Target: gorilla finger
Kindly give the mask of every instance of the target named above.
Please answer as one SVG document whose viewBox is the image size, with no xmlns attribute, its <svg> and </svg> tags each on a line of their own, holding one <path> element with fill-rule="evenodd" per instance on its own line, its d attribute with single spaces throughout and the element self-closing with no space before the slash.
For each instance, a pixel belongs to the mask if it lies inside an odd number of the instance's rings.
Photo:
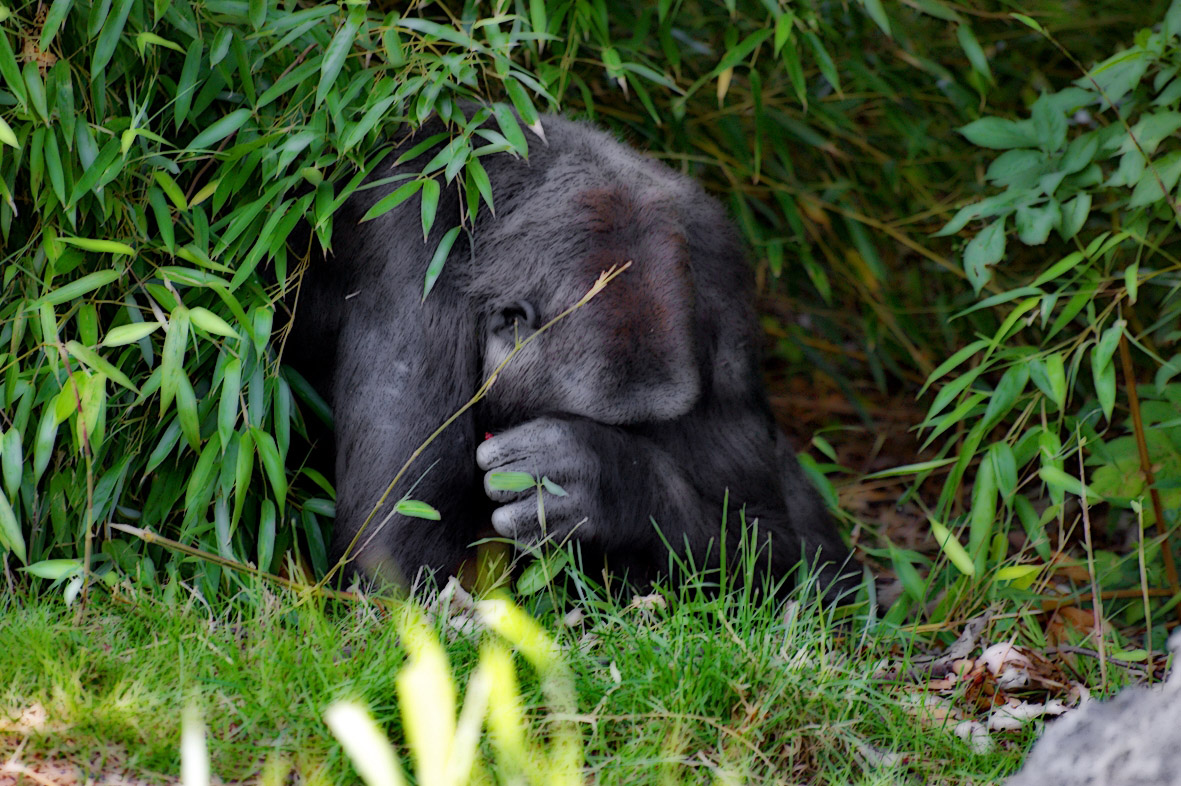
<svg viewBox="0 0 1181 786">
<path fill-rule="evenodd" d="M 537 505 L 535 499 L 528 499 L 501 506 L 494 511 L 491 518 L 492 527 L 501 536 L 529 545 L 539 542 L 543 538 L 537 515 Z"/>
<path fill-rule="evenodd" d="M 560 421 L 547 418 L 543 418 L 524 423 L 486 440 L 477 447 L 476 455 L 477 463 L 481 469 L 487 470 L 543 452 L 546 447 L 561 439 L 565 433 Z"/>
</svg>

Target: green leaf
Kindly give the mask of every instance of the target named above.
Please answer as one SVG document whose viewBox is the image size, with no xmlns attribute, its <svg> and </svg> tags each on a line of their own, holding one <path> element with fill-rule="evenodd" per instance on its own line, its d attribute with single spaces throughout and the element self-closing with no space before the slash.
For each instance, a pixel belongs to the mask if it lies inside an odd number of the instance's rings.
<svg viewBox="0 0 1181 786">
<path fill-rule="evenodd" d="M 424 242 L 428 239 L 429 232 L 435 220 L 440 191 L 439 183 L 431 177 L 422 181 L 420 213 Z"/>
<path fill-rule="evenodd" d="M 58 238 L 63 242 L 87 251 L 98 253 L 108 253 L 120 255 L 134 255 L 135 251 L 132 247 L 124 243 L 109 240 L 81 238 L 68 236 Z"/>
<path fill-rule="evenodd" d="M 956 28 L 957 39 L 961 48 L 968 59 L 973 69 L 990 82 L 995 82 L 985 54 L 969 25 L 961 22 Z"/>
<path fill-rule="evenodd" d="M 427 503 L 418 500 L 406 499 L 401 499 L 396 503 L 395 508 L 396 512 L 409 517 L 436 521 L 442 519 L 439 511 Z"/>
<path fill-rule="evenodd" d="M 251 427 L 250 431 L 266 474 L 269 481 L 281 514 L 284 510 L 288 486 L 282 458 L 272 435 L 256 427 Z"/>
<path fill-rule="evenodd" d="M 1056 467 L 1043 465 L 1039 470 L 1039 476 L 1047 485 L 1081 497 L 1085 496 L 1092 503 L 1099 501 L 1101 497 L 1076 478 Z"/>
<path fill-rule="evenodd" d="M 1109 365 L 1126 326 L 1126 320 L 1120 319 L 1107 328 L 1101 336 L 1094 351 L 1093 360 L 1100 370 Z"/>
<path fill-rule="evenodd" d="M 76 342 L 71 340 L 65 345 L 68 352 L 93 370 L 102 374 L 138 395 L 139 390 L 125 374 L 95 351 Z"/>
<path fill-rule="evenodd" d="M 537 482 L 530 473 L 513 471 L 511 472 L 491 472 L 487 474 L 485 480 L 488 490 L 520 492 L 536 487 Z"/>
<path fill-rule="evenodd" d="M 24 537 L 14 511 L 5 493 L 0 493 L 0 545 L 17 556 L 21 563 L 27 563 L 27 555 Z"/>
<path fill-rule="evenodd" d="M 1001 218 L 988 226 L 975 236 L 965 248 L 963 264 L 969 280 L 973 284 L 974 291 L 978 294 L 992 277 L 991 266 L 1003 259 L 1005 246 L 1004 219 Z"/>
<path fill-rule="evenodd" d="M 29 304 L 30 309 L 38 308 L 43 305 L 55 305 L 72 300 L 119 279 L 121 271 L 112 269 L 96 271 L 56 289 Z"/>
<path fill-rule="evenodd" d="M 428 267 L 424 282 L 423 301 L 428 296 L 441 274 L 452 247 L 462 227 L 456 226 L 449 230 L 444 236 L 436 248 Z"/>
<path fill-rule="evenodd" d="M 350 13 L 346 21 L 334 35 L 325 52 L 315 98 L 315 106 L 319 107 L 323 102 L 329 90 L 335 82 L 353 45 L 354 40 L 359 24 L 355 15 Z"/>
<path fill-rule="evenodd" d="M 362 222 L 368 221 L 383 215 L 396 207 L 422 188 L 424 180 L 415 180 L 404 184 L 394 191 L 381 199 L 370 208 L 361 219 Z"/>
<path fill-rule="evenodd" d="M 0 440 L 0 471 L 2 475 L 4 488 L 10 498 L 14 498 L 18 492 L 22 477 L 23 465 L 23 449 L 21 433 L 16 424 L 8 429 Z"/>
<path fill-rule="evenodd" d="M 973 122 L 957 130 L 975 146 L 993 149 L 1029 148 L 1038 146 L 1038 140 L 1032 123 L 1028 121 L 1014 121 L 992 117 L 986 117 Z"/>
<path fill-rule="evenodd" d="M 1005 372 L 989 400 L 983 420 L 987 429 L 998 423 L 1012 408 L 1016 401 L 1023 391 L 1030 375 L 1029 366 L 1023 362 L 1019 362 Z"/>
<path fill-rule="evenodd" d="M 54 0 L 47 12 L 38 43 L 37 48 L 43 52 L 48 50 L 57 32 L 73 4 L 73 0 Z"/>
<path fill-rule="evenodd" d="M 1172 151 L 1158 160 L 1151 163 L 1139 179 L 1128 203 L 1128 208 L 1136 208 L 1167 199 L 1181 177 L 1181 151 Z"/>
<path fill-rule="evenodd" d="M 930 374 L 919 393 L 921 397 L 930 385 L 958 366 L 971 356 L 988 346 L 988 341 L 980 339 L 962 348 L 941 364 Z"/>
<path fill-rule="evenodd" d="M 239 400 L 241 389 L 241 360 L 235 357 L 226 362 L 224 370 L 218 411 L 217 428 L 223 446 L 228 445 L 236 423 L 240 407 Z"/>
<path fill-rule="evenodd" d="M 185 511 L 189 512 L 198 501 L 207 500 L 212 496 L 212 488 L 217 478 L 216 463 L 221 454 L 221 443 L 217 435 L 213 435 L 203 448 L 198 459 L 191 472 L 185 493 L 184 504 Z"/>
<path fill-rule="evenodd" d="M 100 33 L 92 51 L 90 76 L 95 77 L 103 71 L 113 55 L 122 33 L 134 0 L 114 0 L 114 4 L 104 23 Z"/>
<path fill-rule="evenodd" d="M 967 576 L 974 576 L 976 572 L 975 564 L 962 545 L 944 525 L 933 519 L 929 519 L 929 524 L 936 542 L 952 564 L 962 573 Z"/>
<path fill-rule="evenodd" d="M 202 307 L 193 307 L 189 312 L 190 319 L 194 325 L 210 333 L 233 338 L 240 338 L 230 325 L 220 317 L 212 312 Z"/>
<path fill-rule="evenodd" d="M 197 88 L 196 79 L 199 73 L 203 51 L 203 40 L 197 36 L 189 45 L 177 85 L 174 107 L 174 127 L 178 129 L 182 126 L 187 118 Z M 173 200 L 179 210 L 187 209 L 182 195 L 179 204 Z"/>
<path fill-rule="evenodd" d="M 35 563 L 22 569 L 30 574 L 41 578 L 56 581 L 81 571 L 82 564 L 80 560 L 72 559 L 50 559 Z"/>
<path fill-rule="evenodd" d="M 524 596 L 534 595 L 549 586 L 553 579 L 568 565 L 569 557 L 565 551 L 555 551 L 544 555 L 530 563 L 521 574 L 516 585 L 516 590 L 519 595 Z"/>
<path fill-rule="evenodd" d="M 250 109 L 240 108 L 229 113 L 215 122 L 195 137 L 187 147 L 194 150 L 207 149 L 239 130 L 250 116 Z M 192 204 L 196 204 L 203 200 L 195 196 Z"/>
<path fill-rule="evenodd" d="M 995 525 L 996 513 L 997 489 L 992 461 L 985 460 L 980 462 L 972 490 L 972 501 L 969 519 L 969 539 L 968 554 L 972 556 L 974 564 L 978 569 L 983 566 L 984 547 L 990 539 Z"/>
<path fill-rule="evenodd" d="M 0 116 L 0 143 L 4 143 L 14 148 L 20 149 L 17 137 L 9 125 Z"/>
<path fill-rule="evenodd" d="M 870 17 L 887 36 L 892 36 L 889 20 L 882 5 L 881 0 L 858 0 Z"/>
<path fill-rule="evenodd" d="M 1015 223 L 1019 238 L 1025 245 L 1034 246 L 1044 244 L 1048 238 L 1050 231 L 1061 223 L 1061 212 L 1058 203 L 1052 199 L 1041 207 L 1018 207 L 1016 212 Z"/>
<path fill-rule="evenodd" d="M 195 393 L 186 373 L 181 369 L 177 374 L 175 385 L 175 397 L 177 416 L 180 423 L 181 431 L 191 448 L 195 451 L 199 450 L 201 445 L 200 432 L 200 424 Z"/>
<path fill-rule="evenodd" d="M 274 503 L 269 499 L 264 499 L 260 506 L 257 552 L 259 569 L 267 571 L 273 559 L 276 530 L 276 511 Z"/>
<path fill-rule="evenodd" d="M 568 496 L 568 492 L 555 482 L 549 478 L 544 476 L 541 480 L 541 484 L 546 491 L 558 497 L 564 497 Z"/>
<path fill-rule="evenodd" d="M 1094 383 L 1098 400 L 1108 422 L 1112 420 L 1116 391 L 1115 365 L 1111 363 L 1109 358 L 1105 364 L 1100 356 L 1100 349 L 1097 345 L 1092 351 L 1091 364 Z"/>
<path fill-rule="evenodd" d="M 1066 382 L 1063 357 L 1060 353 L 1055 352 L 1043 358 L 1035 358 L 1029 363 L 1030 376 L 1038 388 L 1061 410 L 1065 403 L 1066 391 Z"/>
</svg>

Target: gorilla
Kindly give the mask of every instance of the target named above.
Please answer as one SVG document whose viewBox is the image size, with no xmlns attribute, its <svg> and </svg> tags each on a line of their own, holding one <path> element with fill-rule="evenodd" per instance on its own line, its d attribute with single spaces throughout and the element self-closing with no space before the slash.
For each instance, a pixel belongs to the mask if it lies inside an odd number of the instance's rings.
<svg viewBox="0 0 1181 786">
<path fill-rule="evenodd" d="M 760 378 L 759 333 L 752 304 L 753 278 L 736 232 L 721 207 L 693 181 L 626 147 L 599 129 L 558 116 L 545 116 L 526 160 L 501 152 L 480 158 L 491 181 L 495 213 L 485 205 L 454 245 L 441 275 L 424 299 L 424 279 L 435 247 L 461 216 L 461 196 L 454 183 L 442 186 L 435 223 L 424 243 L 417 196 L 371 221 L 359 221 L 372 206 L 433 157 L 441 145 L 399 165 L 397 148 L 368 177 L 384 183 L 353 193 L 336 214 L 331 254 L 311 261 L 302 283 L 286 354 L 334 409 L 338 506 L 331 554 L 341 557 L 408 456 L 469 399 L 521 340 L 581 298 L 605 270 L 631 262 L 628 268 L 585 305 L 532 341 L 498 373 L 485 398 L 440 433 L 377 512 L 353 555 L 363 572 L 413 583 L 426 571 L 441 579 L 454 574 L 476 554 L 472 543 L 492 534 L 520 543 L 577 540 L 586 566 L 603 562 L 636 587 L 668 574 L 669 552 L 699 567 L 718 567 L 720 552 L 733 558 L 744 535 L 758 538 L 760 565 L 774 581 L 784 578 L 802 561 L 821 565 L 820 582 L 832 592 L 853 586 L 848 552 L 775 422 Z M 522 472 L 551 480 L 550 490 L 505 491 L 488 479 L 500 472 Z M 394 502 L 408 494 L 440 511 L 439 522 L 392 513 Z M 415 139 L 446 130 L 436 118 Z M 544 532 L 537 502 L 543 492 Z M 726 545 L 721 540 L 727 498 Z"/>
</svg>

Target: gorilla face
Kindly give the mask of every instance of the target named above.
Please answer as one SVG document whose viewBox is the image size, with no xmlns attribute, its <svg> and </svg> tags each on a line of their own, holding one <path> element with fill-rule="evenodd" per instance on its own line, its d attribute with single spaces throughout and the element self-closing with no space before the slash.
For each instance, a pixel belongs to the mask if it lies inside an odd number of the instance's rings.
<svg viewBox="0 0 1181 786">
<path fill-rule="evenodd" d="M 488 410 L 508 425 L 544 413 L 562 412 L 613 425 L 666 421 L 689 413 L 701 394 L 701 373 L 694 328 L 695 296 L 687 244 L 668 196 L 655 186 L 642 190 L 617 186 L 584 189 L 564 199 L 559 217 L 537 201 L 519 204 L 514 212 L 534 215 L 500 219 L 517 231 L 491 239 L 498 253 L 522 260 L 517 278 L 502 289 L 519 296 L 491 298 L 485 320 L 483 367 L 486 376 L 491 375 L 515 345 L 579 299 L 604 271 L 630 263 L 630 267 L 600 294 L 527 346 L 499 375 L 488 396 Z M 536 259 L 534 249 L 552 247 L 554 236 L 566 239 L 560 250 L 569 256 L 564 259 Z"/>
</svg>

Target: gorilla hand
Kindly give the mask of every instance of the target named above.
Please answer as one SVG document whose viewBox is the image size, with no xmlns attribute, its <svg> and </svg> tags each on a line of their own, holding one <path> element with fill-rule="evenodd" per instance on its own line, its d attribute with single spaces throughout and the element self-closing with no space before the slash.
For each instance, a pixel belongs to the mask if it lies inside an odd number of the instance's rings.
<svg viewBox="0 0 1181 786">
<path fill-rule="evenodd" d="M 634 546 L 642 549 L 655 548 L 660 540 L 651 520 L 680 532 L 698 529 L 703 525 L 695 511 L 703 509 L 698 494 L 669 456 L 647 440 L 620 428 L 585 419 L 544 417 L 527 422 L 486 440 L 477 449 L 477 464 L 487 472 L 484 481 L 485 495 L 501 505 L 492 515 L 492 526 L 500 535 L 531 544 L 549 536 L 560 542 L 572 535 L 580 541 L 606 547 Z M 526 472 L 538 479 L 548 478 L 567 492 L 565 496 L 542 491 L 547 532 L 542 532 L 535 486 L 520 492 L 491 489 L 490 476 L 496 472 Z"/>
<path fill-rule="evenodd" d="M 597 499 L 601 489 L 602 459 L 589 444 L 584 432 L 595 425 L 587 422 L 550 418 L 538 418 L 487 439 L 476 449 L 477 464 L 485 470 L 484 489 L 490 500 L 501 504 L 492 515 L 492 526 L 500 535 L 527 544 L 537 543 L 548 536 L 561 543 L 573 531 L 580 540 L 590 540 L 602 525 L 602 518 Z M 508 472 L 525 472 L 537 479 L 547 478 L 567 492 L 563 495 L 542 491 L 546 531 L 542 532 L 536 486 L 531 486 L 523 490 L 506 490 L 494 488 L 493 475 Z"/>
</svg>

